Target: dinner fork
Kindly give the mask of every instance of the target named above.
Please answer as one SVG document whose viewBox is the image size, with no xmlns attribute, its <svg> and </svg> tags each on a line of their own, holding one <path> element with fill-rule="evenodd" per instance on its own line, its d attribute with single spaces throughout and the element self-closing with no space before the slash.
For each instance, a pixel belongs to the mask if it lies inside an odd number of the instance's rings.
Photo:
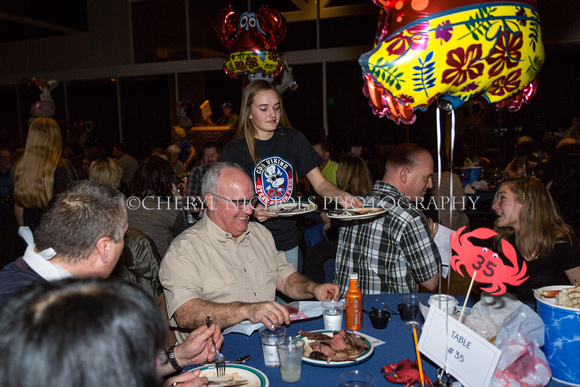
<svg viewBox="0 0 580 387">
<path fill-rule="evenodd" d="M 225 375 L 226 369 L 226 363 L 225 356 L 218 351 L 214 340 L 212 335 L 212 342 L 216 353 L 215 357 L 215 361 L 217 377 L 221 377 L 221 376 Z M 207 316 L 206 321 L 206 325 L 209 329 L 213 323 L 211 316 Z"/>
</svg>

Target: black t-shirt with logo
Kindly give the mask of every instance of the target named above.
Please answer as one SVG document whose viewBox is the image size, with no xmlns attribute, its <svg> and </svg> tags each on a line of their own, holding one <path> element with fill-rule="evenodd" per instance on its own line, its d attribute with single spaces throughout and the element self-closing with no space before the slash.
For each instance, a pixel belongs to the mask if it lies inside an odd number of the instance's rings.
<svg viewBox="0 0 580 387">
<path fill-rule="evenodd" d="M 296 200 L 297 184 L 296 172 L 302 176 L 306 176 L 309 172 L 320 165 L 323 161 L 302 133 L 297 130 L 278 128 L 270 139 L 265 141 L 255 139 L 256 152 L 260 161 L 256 165 L 252 160 L 244 138 L 237 139 L 227 144 L 222 150 L 220 161 L 233 162 L 241 166 L 252 179 L 254 183 L 254 189 L 262 204 L 268 205 Z M 278 250 L 287 251 L 298 245 L 299 236 L 295 221 L 292 217 L 284 218 L 279 217 L 269 220 L 263 223 L 272 233 Z M 307 197 L 300 200 L 306 201 Z"/>
</svg>

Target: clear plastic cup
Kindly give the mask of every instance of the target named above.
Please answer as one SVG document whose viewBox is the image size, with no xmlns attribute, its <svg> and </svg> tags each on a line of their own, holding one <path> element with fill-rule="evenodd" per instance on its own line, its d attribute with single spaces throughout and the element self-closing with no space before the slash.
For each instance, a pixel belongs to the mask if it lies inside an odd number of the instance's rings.
<svg viewBox="0 0 580 387">
<path fill-rule="evenodd" d="M 330 300 L 322 302 L 322 305 L 324 325 L 325 330 L 340 331 L 342 328 L 342 324 L 344 308 L 344 301 L 339 301 Z"/>
<path fill-rule="evenodd" d="M 269 367 L 278 367 L 280 363 L 277 349 L 276 344 L 278 340 L 285 337 L 286 327 L 278 325 L 270 325 L 263 327 L 259 330 L 261 341 L 265 365 Z"/>
<path fill-rule="evenodd" d="M 420 328 L 424 321 L 423 315 L 422 315 L 419 304 L 424 302 L 424 298 L 417 295 L 407 295 L 402 298 L 402 317 L 405 322 L 405 326 L 409 329 L 417 328 L 418 329 Z"/>
<path fill-rule="evenodd" d="M 305 343 L 302 339 L 295 336 L 286 336 L 286 337 L 279 339 L 277 343 L 277 348 L 279 356 L 281 377 L 284 382 L 289 383 L 294 383 L 299 381 L 301 376 L 302 362 L 303 352 Z"/>
<path fill-rule="evenodd" d="M 370 387 L 373 385 L 374 379 L 372 375 L 367 372 L 359 370 L 353 370 L 341 373 L 339 377 L 341 387 Z"/>
</svg>

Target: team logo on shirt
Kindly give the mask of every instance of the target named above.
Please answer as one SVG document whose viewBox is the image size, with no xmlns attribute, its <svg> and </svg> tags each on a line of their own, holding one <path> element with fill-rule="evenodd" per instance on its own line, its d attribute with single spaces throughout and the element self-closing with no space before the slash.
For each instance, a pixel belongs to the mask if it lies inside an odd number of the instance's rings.
<svg viewBox="0 0 580 387">
<path fill-rule="evenodd" d="M 289 162 L 278 156 L 272 156 L 262 160 L 254 167 L 253 174 L 254 183 L 256 194 L 264 205 L 270 205 L 276 203 L 281 203 L 289 201 L 292 195 L 294 183 L 293 176 L 293 170 L 292 166 Z"/>
</svg>

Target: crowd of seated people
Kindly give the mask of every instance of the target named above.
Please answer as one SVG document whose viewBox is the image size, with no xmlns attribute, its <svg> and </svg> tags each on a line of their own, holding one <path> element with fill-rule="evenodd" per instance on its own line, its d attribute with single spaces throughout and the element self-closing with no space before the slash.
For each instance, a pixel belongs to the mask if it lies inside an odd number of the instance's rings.
<svg viewBox="0 0 580 387">
<path fill-rule="evenodd" d="M 128 155 L 124 144 L 117 144 L 111 158 L 103 151 L 85 167 L 87 179 L 80 180 L 73 166 L 62 155 L 62 138 L 55 120 L 42 118 L 33 121 L 22 156 L 10 171 L 17 225 L 29 226 L 28 247 L 0 272 L 0 305 L 16 311 L 13 318 L 24 319 L 35 306 L 51 317 L 62 302 L 77 303 L 82 296 L 99 298 L 115 318 L 119 304 L 130 308 L 122 318 L 144 327 L 147 338 L 127 336 L 127 340 L 147 341 L 148 347 L 140 349 L 143 360 L 142 376 L 148 380 L 139 385 L 160 385 L 159 376 L 213 358 L 212 336 L 220 345 L 223 338 L 217 328 L 202 328 L 205 317 L 210 314 L 222 329 L 246 319 L 255 322 L 289 324 L 289 311 L 276 296 L 277 291 L 291 299 L 337 299 L 345 293 L 350 272 L 358 272 L 360 290 L 366 294 L 390 292 L 405 293 L 437 289 L 441 258 L 434 240 L 440 222 L 455 229 L 470 223 L 461 211 L 431 219 L 414 204 L 429 192 L 436 197 L 446 194 L 435 186 L 436 161 L 447 162 L 414 143 L 399 144 L 388 154 L 382 178 L 373 182 L 366 160 L 354 155 L 330 155 L 329 146 L 308 148 L 310 183 L 339 199 L 341 205 L 361 206 L 368 200 L 399 204 L 376 218 L 350 222 L 331 222 L 320 232 L 321 242 L 306 247 L 303 267 L 289 263 L 268 226 L 281 221 L 274 216 L 256 216 L 257 201 L 255 176 L 249 176 L 247 164 L 242 167 L 232 163 L 242 153 L 250 158 L 246 133 L 242 130 L 235 149 L 229 146 L 227 160 L 218 162 L 221 150 L 215 143 L 207 143 L 202 153 L 183 146 L 181 131 L 174 128 L 175 144 L 155 149 L 140 161 Z M 509 290 L 522 301 L 530 301 L 530 288 L 580 280 L 580 251 L 577 238 L 580 215 L 572 199 L 579 188 L 580 152 L 577 140 L 548 137 L 537 146 L 535 140 L 524 136 L 516 141 L 514 158 L 504 166 L 505 180 L 497 185 L 492 209 L 497 216 L 494 227 L 498 234 L 495 247 L 501 252 L 501 239 L 512 243 L 519 261 L 528 263 L 530 279 L 521 288 Z M 195 186 L 195 195 L 204 200 L 203 216 L 196 224 L 189 223 L 180 198 Z M 246 128 L 263 119 L 259 134 L 273 132 L 248 99 L 248 110 L 240 117 Z M 110 276 L 144 291 L 135 296 L 122 285 L 105 286 L 102 280 L 87 282 L 79 279 Z M 334 173 L 335 186 L 315 164 L 333 159 L 340 160 Z M 155 365 L 151 358 L 161 349 L 168 349 L 177 363 Z M 23 374 L 17 368 L 0 371 L 0 384 L 10 383 Z M 203 385 L 205 381 L 192 374 L 167 380 L 173 382 L 186 381 L 193 385 Z M 18 350 L 44 344 L 23 341 L 3 358 L 18 356 Z M 254 99 L 277 97 L 268 87 L 256 91 Z M 443 167 L 442 184 L 450 184 L 457 177 Z M 155 307 L 156 312 L 151 321 L 144 321 L 138 313 Z M 78 372 L 70 378 L 84 378 L 85 364 L 75 363 Z M 281 142 L 296 134 L 288 127 L 280 132 Z M 0 343 L 11 345 L 13 339 L 0 331 Z M 49 374 L 47 385 L 59 384 L 59 375 Z M 60 332 L 53 333 L 63 340 L 80 340 Z M 79 209 L 62 207 L 73 202 L 71 195 L 75 196 Z M 262 148 L 264 140 L 255 135 L 254 145 Z M 50 331 L 49 317 L 38 327 Z M 85 206 L 86 215 L 69 215 Z M 455 183 L 453 190 L 458 196 L 462 188 Z M 269 112 L 280 120 L 280 109 Z M 147 260 L 137 255 L 149 249 Z M 77 281 L 55 282 L 73 276 Z M 23 294 L 24 283 L 34 286 Z M 9 166 L 3 162 L 1 172 L 5 174 Z M 187 180 L 195 170 L 195 183 Z M 460 162 L 476 159 L 472 154 Z M 49 356 L 42 365 L 51 366 Z M 279 104 L 278 97 L 267 103 Z M 195 163 L 195 154 L 204 155 Z M 135 239 L 144 243 L 135 248 Z M 169 346 L 162 335 L 169 335 Z M 304 144 L 302 137 L 294 141 Z"/>
</svg>

